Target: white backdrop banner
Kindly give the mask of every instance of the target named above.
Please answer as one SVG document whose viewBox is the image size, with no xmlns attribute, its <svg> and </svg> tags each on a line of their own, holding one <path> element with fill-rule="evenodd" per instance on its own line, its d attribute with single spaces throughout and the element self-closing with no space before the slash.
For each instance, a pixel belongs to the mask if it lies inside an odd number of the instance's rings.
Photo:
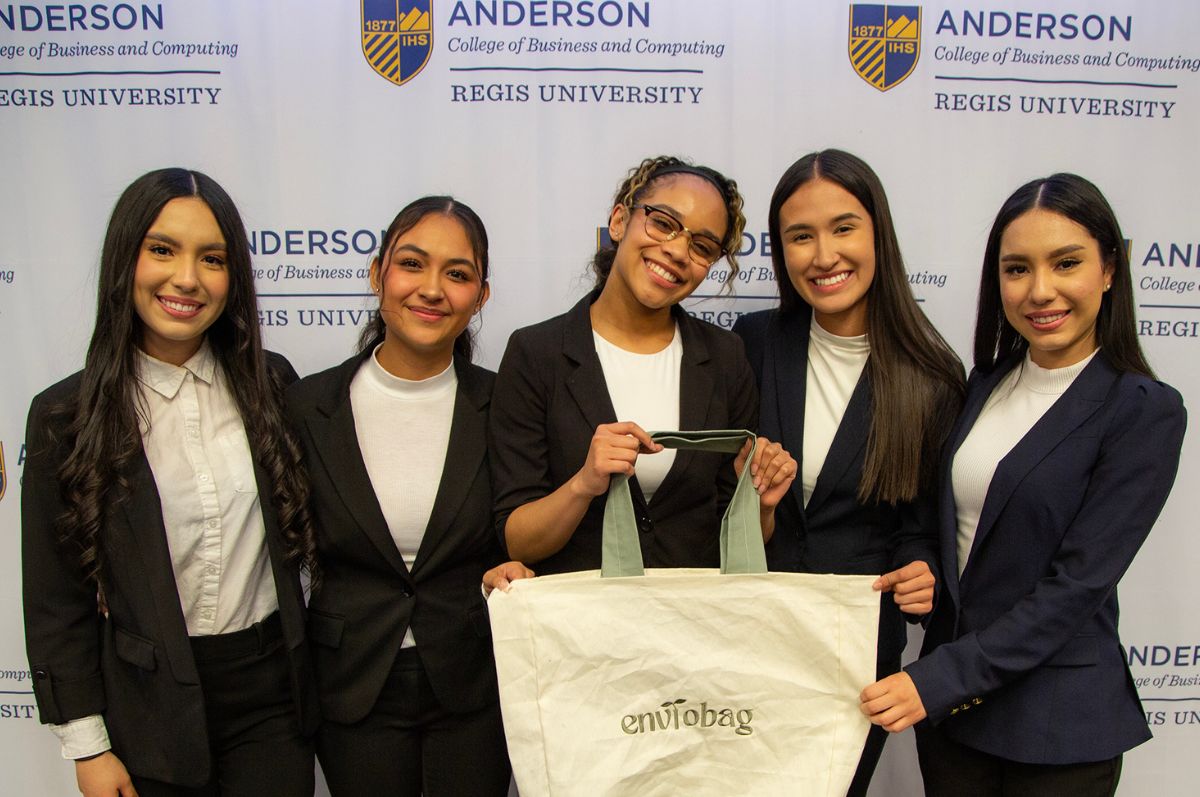
<svg viewBox="0 0 1200 797">
<path fill-rule="evenodd" d="M 233 194 L 251 231 L 265 338 L 305 375 L 343 360 L 371 310 L 365 268 L 396 210 L 423 193 L 452 193 L 479 211 L 492 237 L 493 293 L 480 329 L 482 363 L 495 367 L 511 330 L 566 310 L 591 283 L 585 271 L 615 187 L 626 171 L 647 155 L 673 152 L 716 167 L 740 181 L 749 221 L 731 294 L 723 292 L 721 267 L 687 304 L 691 312 L 722 326 L 776 301 L 764 215 L 775 180 L 802 153 L 834 145 L 863 156 L 888 188 L 914 295 L 963 357 L 969 353 L 980 258 L 991 219 L 1006 195 L 1026 180 L 1066 169 L 1093 179 L 1112 201 L 1129 239 L 1142 343 L 1159 375 L 1200 408 L 1200 239 L 1194 195 L 1200 169 L 1193 152 L 1200 135 L 1200 5 L 1184 0 L 1149 4 L 1118 0 L 991 0 L 895 5 L 737 0 L 404 0 L 79 2 L 0 2 L 0 343 L 0 744 L 15 766 L 5 779 L 13 793 L 71 794 L 75 785 L 50 733 L 37 725 L 21 636 L 18 511 L 25 413 L 34 393 L 80 367 L 94 314 L 96 268 L 107 216 L 122 188 L 147 170 L 177 164 L 208 172 Z M 1192 532 L 1200 507 L 1200 454 L 1193 434 L 1186 442 L 1176 492 L 1122 586 L 1124 640 L 1155 739 L 1127 756 L 1120 794 L 1194 794 L 1191 760 L 1200 740 L 1200 622 L 1189 608 L 1200 543 Z M 875 784 L 897 794 L 919 794 L 912 752 L 895 739 Z"/>
</svg>

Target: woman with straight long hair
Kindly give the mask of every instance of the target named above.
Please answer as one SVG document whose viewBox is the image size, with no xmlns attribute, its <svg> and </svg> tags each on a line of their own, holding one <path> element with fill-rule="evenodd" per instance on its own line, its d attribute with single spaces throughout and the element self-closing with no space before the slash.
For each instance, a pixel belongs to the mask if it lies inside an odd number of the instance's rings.
<svg viewBox="0 0 1200 797">
<path fill-rule="evenodd" d="M 379 301 L 378 315 L 363 332 L 358 352 L 341 365 L 302 380 L 288 392 L 289 413 L 301 437 L 312 480 L 315 523 L 325 577 L 310 603 L 310 628 L 324 719 L 318 737 L 318 756 L 333 797 L 506 795 L 510 773 L 501 721 L 489 625 L 479 581 L 502 555 L 492 530 L 492 505 L 486 428 L 494 374 L 472 363 L 471 323 L 490 297 L 488 241 L 484 224 L 470 207 L 448 196 L 428 196 L 410 203 L 391 221 L 370 269 L 370 284 Z M 532 574 L 512 562 L 487 573 L 489 585 Z"/>
<path fill-rule="evenodd" d="M 911 293 L 884 189 L 867 163 L 845 151 L 827 150 L 803 156 L 782 175 L 770 202 L 768 224 L 773 264 L 780 292 L 780 308 L 742 316 L 733 330 L 743 337 L 761 391 L 760 425 L 762 432 L 799 455 L 800 475 L 777 510 L 776 531 L 766 549 L 771 570 L 848 574 L 882 574 L 875 585 L 882 595 L 877 654 L 877 677 L 897 672 L 907 637 L 905 620 L 917 622 L 933 608 L 937 569 L 936 528 L 932 503 L 938 451 L 962 400 L 962 364 L 921 311 Z M 864 795 L 887 736 L 880 728 L 871 730 L 849 793 Z"/>
<path fill-rule="evenodd" d="M 1179 393 L 1156 380 L 1137 343 L 1130 267 L 1120 226 L 1106 199 L 1092 183 L 1071 173 L 1028 182 L 1008 198 L 994 221 L 983 258 L 972 370 L 965 407 L 947 443 L 940 488 L 941 565 L 945 586 L 928 625 L 921 659 L 863 691 L 863 710 L 875 724 L 896 732 L 922 720 L 916 736 L 926 791 L 932 795 L 1111 795 L 1117 787 L 1123 752 L 1151 737 L 1117 634 L 1117 584 L 1158 518 L 1176 474 L 1187 416 Z"/>
<path fill-rule="evenodd" d="M 736 251 L 745 221 L 736 184 L 715 170 L 668 156 L 644 159 L 620 185 L 609 209 L 608 230 L 612 243 L 600 246 L 593 259 L 596 287 L 565 314 L 513 333 L 499 369 L 490 425 L 498 532 L 510 555 L 546 574 L 600 568 L 603 507 L 611 475 L 635 474 L 630 483 L 644 561 L 647 567 L 716 567 L 719 561 L 718 528 L 744 458 L 662 449 L 645 430 L 755 429 L 758 406 L 752 376 L 738 337 L 687 314 L 679 304 L 701 285 L 713 264 L 724 258 L 736 269 Z M 775 505 L 795 475 L 794 462 L 779 445 L 763 439 L 752 463 L 765 537 L 773 530 Z"/>
<path fill-rule="evenodd" d="M 92 795 L 311 795 L 315 786 L 311 734 L 317 722 L 298 563 L 319 579 L 298 447 L 284 420 L 281 391 L 297 376 L 285 359 L 262 350 L 248 241 L 241 218 L 228 194 L 204 173 L 175 168 L 150 172 L 129 185 L 114 207 L 101 255 L 96 322 L 84 368 L 33 399 L 27 429 L 28 456 L 22 491 L 23 592 L 27 649 L 40 716 L 60 736 L 64 758 L 74 759 L 80 792 Z"/>
</svg>

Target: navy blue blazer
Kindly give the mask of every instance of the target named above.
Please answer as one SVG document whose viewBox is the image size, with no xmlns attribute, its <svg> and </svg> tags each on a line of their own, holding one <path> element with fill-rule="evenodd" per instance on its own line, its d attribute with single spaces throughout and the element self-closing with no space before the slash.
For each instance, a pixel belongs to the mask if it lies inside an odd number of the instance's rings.
<svg viewBox="0 0 1200 797">
<path fill-rule="evenodd" d="M 595 290 L 564 314 L 513 333 L 498 371 L 489 428 L 496 507 L 496 529 L 502 541 L 507 518 L 517 507 L 547 495 L 568 480 L 583 465 L 596 426 L 617 421 L 594 343 L 589 307 L 599 294 Z M 647 503 L 634 477 L 630 484 L 646 567 L 716 567 L 719 563 L 719 520 L 737 484 L 730 455 L 680 451 L 666 477 Z M 682 336 L 679 407 L 680 429 L 754 429 L 758 399 L 740 339 L 724 330 L 692 317 L 677 306 L 671 310 Z M 600 568 L 604 495 L 594 498 L 576 530 L 563 549 L 533 566 L 540 575 Z"/>
<path fill-rule="evenodd" d="M 492 532 L 492 502 L 486 440 L 487 419 L 494 374 L 455 357 L 454 364 L 458 381 L 445 464 L 428 524 L 411 570 L 407 567 L 387 526 L 359 448 L 349 390 L 352 379 L 369 351 L 294 384 L 287 393 L 288 413 L 302 444 L 312 486 L 312 502 L 324 583 L 309 600 L 309 625 L 323 717 L 342 723 L 356 723 L 368 714 L 379 698 L 408 628 L 412 628 L 431 687 L 442 705 L 454 712 L 474 711 L 496 703 L 498 698 L 488 616 L 480 588 L 483 573 L 498 562 L 502 553 Z"/>
<path fill-rule="evenodd" d="M 918 560 L 927 562 L 936 576 L 938 572 L 937 526 L 932 498 L 912 503 L 863 503 L 857 498 L 871 422 L 872 402 L 869 377 L 865 368 L 834 438 L 807 507 L 799 477 L 776 511 L 776 529 L 766 548 L 770 570 L 842 574 L 881 574 Z M 806 306 L 788 314 L 769 309 L 740 317 L 733 330 L 744 339 L 748 357 L 757 378 L 761 395 L 759 433 L 782 444 L 798 463 L 802 463 L 808 349 L 812 310 Z M 907 637 L 905 619 L 890 593 L 882 595 L 878 647 L 878 673 L 882 675 L 898 672 Z"/>
<path fill-rule="evenodd" d="M 64 423 L 54 409 L 75 399 L 82 375 L 81 371 L 42 392 L 32 401 L 26 433 L 28 455 L 21 496 L 23 596 L 27 650 L 41 722 L 59 724 L 93 714 L 103 714 L 114 752 L 133 775 L 185 786 L 200 786 L 210 779 L 210 754 L 204 698 L 175 581 L 158 490 L 148 460 L 141 452 L 132 463 L 126 500 L 108 506 L 98 540 L 104 551 L 107 614 L 98 611 L 96 587 L 81 576 L 78 548 L 60 543 L 58 520 L 65 508 L 57 473 L 69 451 L 53 425 Z M 255 453 L 254 470 L 288 658 L 298 724 L 306 735 L 315 731 L 319 713 L 305 629 L 305 609 L 298 569 L 288 562 L 275 508 L 270 498 L 269 478 Z M 267 362 L 276 379 L 285 385 L 297 377 L 286 358 L 267 352 Z"/>
<path fill-rule="evenodd" d="M 1100 351 L 1064 393 L 997 466 L 986 496 L 967 566 L 959 578 L 955 500 L 950 476 L 953 458 L 995 387 L 1022 358 L 1013 356 L 988 374 L 971 373 L 966 406 L 947 444 L 942 470 L 939 511 L 945 598 L 935 606 L 920 659 L 907 667 L 930 719 L 961 744 L 1014 761 L 1043 764 L 1070 764 L 1110 759 L 1151 737 L 1118 637 L 1117 584 L 1156 521 L 1175 479 L 1186 421 L 1182 398 L 1173 388 L 1140 375 L 1115 371 Z"/>
</svg>

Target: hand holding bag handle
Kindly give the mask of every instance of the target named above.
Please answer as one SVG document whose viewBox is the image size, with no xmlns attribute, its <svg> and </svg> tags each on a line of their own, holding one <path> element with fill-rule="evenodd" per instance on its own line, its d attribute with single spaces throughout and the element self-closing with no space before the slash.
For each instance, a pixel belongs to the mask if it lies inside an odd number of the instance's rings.
<svg viewBox="0 0 1200 797">
<path fill-rule="evenodd" d="M 766 573 L 767 569 L 760 517 L 758 495 L 753 487 L 750 466 L 754 456 L 754 442 L 738 480 L 736 488 L 721 522 L 720 538 L 721 572 L 729 574 Z M 601 576 L 606 578 L 644 575 L 644 568 L 627 475 L 612 476 L 606 500 L 603 523 Z M 744 430 L 714 430 L 710 431 L 664 431 L 651 433 L 651 438 L 667 448 L 736 454 L 747 439 L 755 441 L 755 434 Z"/>
</svg>

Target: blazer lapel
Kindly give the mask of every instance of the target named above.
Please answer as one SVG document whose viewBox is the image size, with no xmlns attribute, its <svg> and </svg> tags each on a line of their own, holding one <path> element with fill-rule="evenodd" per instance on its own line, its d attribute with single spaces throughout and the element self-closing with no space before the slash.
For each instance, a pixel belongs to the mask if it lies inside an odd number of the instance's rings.
<svg viewBox="0 0 1200 797">
<path fill-rule="evenodd" d="M 308 417 L 307 424 L 316 452 L 331 481 L 351 516 L 384 558 L 400 574 L 408 576 L 408 570 L 389 530 L 372 485 L 358 444 L 349 392 L 350 383 L 360 364 L 371 351 L 344 362 L 336 388 L 318 407 L 318 413 Z"/>
<path fill-rule="evenodd" d="M 957 546 L 957 509 L 953 491 L 952 468 L 955 456 L 978 417 L 984 404 L 999 382 L 1011 368 L 1017 360 L 999 364 L 990 374 L 977 378 L 973 373 L 974 385 L 968 384 L 968 392 L 962 409 L 943 447 L 939 469 L 939 502 L 938 506 L 940 555 L 942 573 L 956 607 L 960 605 L 959 598 L 959 568 Z"/>
<path fill-rule="evenodd" d="M 853 391 L 818 477 L 805 512 L 815 512 L 827 498 L 866 445 L 870 428 L 872 403 L 868 370 L 866 365 Z"/>
<path fill-rule="evenodd" d="M 477 382 L 469 364 L 455 356 L 454 363 L 458 382 L 446 458 L 432 511 L 413 566 L 414 579 L 427 566 L 440 546 L 453 543 L 452 524 L 467 496 L 486 455 L 487 412 L 490 396 L 485 388 Z"/>
<path fill-rule="evenodd" d="M 564 354 L 575 367 L 567 378 L 567 388 L 590 428 L 617 421 L 598 356 L 596 352 L 590 320 L 589 308 L 597 293 L 593 292 L 578 303 L 569 312 L 569 317 L 564 334 Z"/>
<path fill-rule="evenodd" d="M 134 543 L 131 547 L 143 560 L 142 570 L 147 588 L 153 594 L 166 655 L 175 678 L 182 683 L 199 684 L 199 677 L 188 640 L 188 633 L 174 574 L 158 490 L 147 458 L 142 452 L 137 458 L 130 480 L 130 494 L 123 503 L 123 510 L 129 526 L 129 535 Z"/>
<path fill-rule="evenodd" d="M 1098 354 L 1030 430 L 998 464 L 987 492 L 972 546 L 972 553 L 976 550 L 990 531 L 1015 490 L 1028 473 L 1070 434 L 1099 409 L 1118 375 Z M 964 576 L 970 567 L 970 558 Z"/>
</svg>

